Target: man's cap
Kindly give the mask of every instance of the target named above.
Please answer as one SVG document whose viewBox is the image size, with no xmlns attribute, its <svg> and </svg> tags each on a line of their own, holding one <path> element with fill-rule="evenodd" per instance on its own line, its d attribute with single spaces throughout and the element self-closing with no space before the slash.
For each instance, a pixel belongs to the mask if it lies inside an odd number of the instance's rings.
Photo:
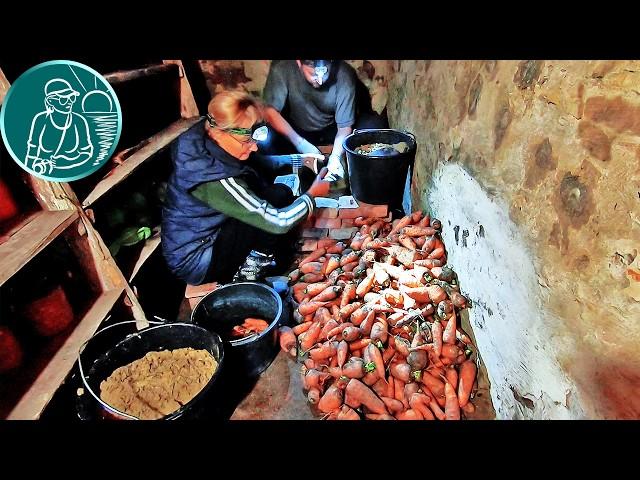
<svg viewBox="0 0 640 480">
<path fill-rule="evenodd" d="M 57 78 L 49 81 L 45 84 L 44 90 L 47 97 L 54 95 L 61 96 L 69 96 L 73 95 L 80 96 L 79 92 L 73 89 L 69 83 L 63 79 Z"/>
</svg>

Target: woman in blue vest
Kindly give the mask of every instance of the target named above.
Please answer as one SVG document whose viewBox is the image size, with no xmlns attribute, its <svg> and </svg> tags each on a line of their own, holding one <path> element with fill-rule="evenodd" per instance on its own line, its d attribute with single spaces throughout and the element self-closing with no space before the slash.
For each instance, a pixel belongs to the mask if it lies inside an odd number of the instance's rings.
<svg viewBox="0 0 640 480">
<path fill-rule="evenodd" d="M 322 170 L 307 192 L 294 200 L 291 190 L 285 185 L 271 183 L 247 163 L 251 154 L 257 150 L 255 130 L 263 125 L 263 105 L 248 93 L 237 91 L 226 91 L 216 95 L 209 104 L 207 117 L 176 139 L 171 148 L 174 170 L 170 178 L 163 212 L 162 233 L 163 254 L 170 269 L 185 282 L 195 285 L 211 282 L 227 283 L 233 280 L 254 280 L 263 275 L 266 267 L 275 256 L 276 263 L 287 261 L 296 239 L 294 228 L 314 211 L 314 197 L 328 194 L 330 182 L 322 180 L 327 170 Z M 272 163 L 274 169 L 283 167 Z"/>
</svg>

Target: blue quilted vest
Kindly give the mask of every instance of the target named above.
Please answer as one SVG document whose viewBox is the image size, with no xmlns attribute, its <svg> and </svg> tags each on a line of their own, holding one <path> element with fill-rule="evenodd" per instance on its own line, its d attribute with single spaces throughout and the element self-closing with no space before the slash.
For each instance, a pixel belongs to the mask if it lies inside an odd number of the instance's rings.
<svg viewBox="0 0 640 480">
<path fill-rule="evenodd" d="M 171 146 L 171 153 L 174 169 L 169 179 L 163 211 L 162 230 L 162 240 L 163 254 L 171 271 L 187 283 L 198 285 L 203 282 L 212 258 L 214 243 L 222 225 L 228 217 L 190 194 L 197 185 L 230 177 L 242 177 L 253 188 L 259 188 L 260 180 L 253 169 L 226 152 L 207 136 L 203 121 L 198 123 L 177 138 Z"/>
</svg>

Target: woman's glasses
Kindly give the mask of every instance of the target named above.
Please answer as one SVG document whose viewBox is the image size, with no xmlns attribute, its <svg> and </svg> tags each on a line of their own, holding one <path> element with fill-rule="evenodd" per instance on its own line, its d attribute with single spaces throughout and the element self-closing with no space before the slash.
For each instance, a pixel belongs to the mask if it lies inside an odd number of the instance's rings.
<svg viewBox="0 0 640 480">
<path fill-rule="evenodd" d="M 211 114 L 207 114 L 207 119 L 211 127 L 215 127 L 227 133 L 231 134 L 231 138 L 244 145 L 261 142 L 267 139 L 268 135 L 268 127 L 264 125 L 247 129 L 248 128 L 223 128 L 218 126 Z M 235 135 L 245 137 L 245 139 L 241 140 L 235 137 Z"/>
</svg>

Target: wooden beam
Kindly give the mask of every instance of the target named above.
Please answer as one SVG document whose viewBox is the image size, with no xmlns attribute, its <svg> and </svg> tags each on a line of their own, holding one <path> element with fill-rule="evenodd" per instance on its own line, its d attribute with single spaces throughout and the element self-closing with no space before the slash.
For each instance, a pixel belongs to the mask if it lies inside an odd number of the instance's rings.
<svg viewBox="0 0 640 480">
<path fill-rule="evenodd" d="M 106 74 L 104 77 L 111 85 L 151 76 L 156 75 L 161 73 L 175 71 L 176 75 L 180 74 L 178 65 L 168 64 L 160 64 L 138 69 L 118 71 Z"/>
<path fill-rule="evenodd" d="M 194 97 L 191 87 L 181 60 L 163 60 L 163 63 L 168 64 L 174 64 L 179 66 L 180 72 L 180 93 L 181 115 L 182 118 L 188 118 L 200 115 Z"/>
<path fill-rule="evenodd" d="M 86 208 L 93 204 L 99 198 L 128 177 L 141 165 L 147 160 L 168 146 L 172 141 L 191 127 L 201 119 L 201 117 L 193 117 L 191 118 L 178 120 L 162 131 L 150 138 L 147 144 L 114 169 L 111 174 L 99 182 L 82 203 L 82 207 Z"/>
<path fill-rule="evenodd" d="M 31 420 L 38 419 L 49 402 L 72 368 L 77 359 L 80 346 L 92 336 L 106 316 L 111 310 L 123 291 L 123 287 L 102 293 L 54 356 L 8 416 L 7 419 L 22 420 Z"/>
<path fill-rule="evenodd" d="M 9 239 L 0 246 L 0 285 L 4 284 L 9 278 L 17 272 L 36 255 L 40 252 L 68 227 L 79 215 L 77 210 L 48 211 L 44 210 L 36 213 L 29 217 L 16 229 L 8 235 Z"/>
<path fill-rule="evenodd" d="M 161 241 L 161 234 L 159 230 L 153 236 L 144 241 L 144 245 L 141 250 L 140 254 L 135 264 L 131 274 L 128 280 L 131 282 L 144 264 L 151 256 L 160 245 Z"/>
<path fill-rule="evenodd" d="M 10 84 L 1 69 L 0 70 L 0 106 L 3 102 L 3 100 L 6 94 L 10 87 Z"/>
</svg>

